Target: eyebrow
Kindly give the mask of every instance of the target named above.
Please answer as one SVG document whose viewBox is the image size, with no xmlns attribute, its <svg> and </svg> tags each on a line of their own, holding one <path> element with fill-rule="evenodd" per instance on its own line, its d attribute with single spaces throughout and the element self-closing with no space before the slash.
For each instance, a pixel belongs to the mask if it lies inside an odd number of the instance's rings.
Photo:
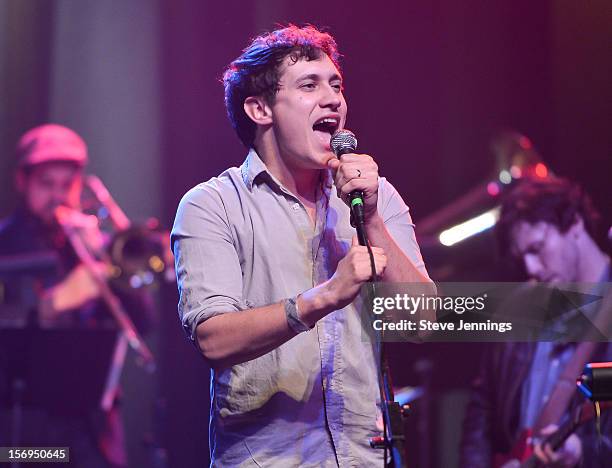
<svg viewBox="0 0 612 468">
<path fill-rule="evenodd" d="M 322 79 L 321 75 L 314 73 L 306 75 L 299 77 L 295 82 L 299 82 L 307 80 L 321 81 Z M 329 79 L 329 81 L 334 81 L 338 80 L 342 82 L 343 80 L 341 76 L 337 73 L 334 73 Z"/>
<path fill-rule="evenodd" d="M 526 245 L 524 249 L 520 250 L 515 246 L 513 246 L 512 250 L 514 250 L 514 254 L 517 255 L 522 256 L 526 254 L 535 249 L 541 248 L 541 246 L 545 239 L 541 237 L 541 239 L 532 240 Z"/>
</svg>

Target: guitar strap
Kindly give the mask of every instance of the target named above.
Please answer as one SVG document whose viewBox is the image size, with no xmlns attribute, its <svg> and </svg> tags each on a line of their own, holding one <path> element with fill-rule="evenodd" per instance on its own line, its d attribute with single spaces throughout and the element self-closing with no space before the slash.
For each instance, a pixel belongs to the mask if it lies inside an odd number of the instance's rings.
<svg viewBox="0 0 612 468">
<path fill-rule="evenodd" d="M 549 399 L 540 414 L 534 426 L 534 434 L 539 434 L 542 429 L 551 424 L 558 424 L 562 416 L 568 408 L 570 402 L 576 391 L 576 380 L 581 374 L 585 364 L 591 359 L 599 340 L 595 341 L 594 336 L 587 334 L 578 345 L 573 355 L 565 367 Z M 595 326 L 592 332 L 598 331 L 608 337 L 610 337 L 610 326 L 612 323 L 612 291 L 608 291 L 604 298 L 601 306 L 593 323 Z"/>
</svg>

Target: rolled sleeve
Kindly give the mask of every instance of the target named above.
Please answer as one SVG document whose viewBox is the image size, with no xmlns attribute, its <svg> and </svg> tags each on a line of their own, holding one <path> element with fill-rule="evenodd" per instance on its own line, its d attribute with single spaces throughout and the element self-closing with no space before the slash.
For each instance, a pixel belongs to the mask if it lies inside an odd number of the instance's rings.
<svg viewBox="0 0 612 468">
<path fill-rule="evenodd" d="M 381 176 L 379 183 L 379 212 L 383 218 L 384 223 L 394 240 L 419 271 L 429 278 L 416 238 L 414 226 L 408 207 L 393 185 Z"/>
<path fill-rule="evenodd" d="M 179 294 L 178 312 L 182 325 L 191 340 L 196 341 L 195 331 L 198 325 L 213 316 L 246 308 L 242 301 L 242 275 L 239 258 L 234 243 L 221 196 L 214 188 L 206 184 L 201 184 L 188 192 L 180 202 L 171 235 L 171 242 L 175 259 L 175 264 Z"/>
</svg>

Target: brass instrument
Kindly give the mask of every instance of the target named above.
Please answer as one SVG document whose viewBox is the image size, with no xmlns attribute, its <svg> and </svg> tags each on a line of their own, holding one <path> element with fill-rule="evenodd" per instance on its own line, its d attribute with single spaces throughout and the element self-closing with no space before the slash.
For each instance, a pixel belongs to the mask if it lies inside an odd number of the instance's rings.
<svg viewBox="0 0 612 468">
<path fill-rule="evenodd" d="M 99 224 L 103 224 L 104 220 L 108 219 L 114 229 L 113 235 L 106 251 L 107 256 L 106 260 L 110 268 L 110 274 L 114 284 L 126 289 L 136 289 L 154 285 L 160 279 L 170 282 L 175 280 L 173 257 L 170 247 L 169 232 L 160 228 L 159 223 L 156 219 L 152 218 L 142 225 L 133 225 L 96 175 L 87 175 L 85 179 L 85 186 L 93 196 L 94 207 Z"/>
<path fill-rule="evenodd" d="M 139 355 L 144 365 L 150 370 L 154 370 L 154 360 L 151 352 L 140 336 L 128 314 L 111 288 L 109 282 L 122 288 L 136 289 L 153 285 L 164 272 L 167 279 L 174 277 L 172 254 L 170 250 L 169 233 L 160 229 L 154 220 L 142 226 L 133 225 L 97 176 L 89 175 L 84 178 L 85 187 L 93 197 L 93 202 L 88 204 L 86 199 L 82 204 L 83 212 L 63 206 L 58 206 L 55 211 L 56 220 L 65 233 L 82 264 L 86 267 L 99 289 L 101 298 L 105 303 L 122 332 L 122 339 L 116 349 L 120 351 L 114 360 L 116 370 L 110 373 L 108 389 L 116 388 L 126 349 L 121 343 L 129 344 Z M 100 229 L 106 220 L 110 221 L 114 230 L 107 248 L 105 248 Z M 98 265 L 101 260 L 107 266 L 107 272 L 103 274 Z M 95 211 L 95 215 L 84 214 L 88 211 Z"/>
</svg>

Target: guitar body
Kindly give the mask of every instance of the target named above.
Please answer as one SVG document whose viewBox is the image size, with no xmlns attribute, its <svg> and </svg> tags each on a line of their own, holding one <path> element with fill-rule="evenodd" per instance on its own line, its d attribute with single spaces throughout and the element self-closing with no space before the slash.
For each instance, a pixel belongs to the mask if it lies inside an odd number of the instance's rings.
<svg viewBox="0 0 612 468">
<path fill-rule="evenodd" d="M 492 468 L 502 468 L 503 465 L 513 460 L 517 460 L 522 463 L 532 457 L 533 453 L 532 436 L 533 434 L 531 428 L 522 432 L 517 442 L 509 453 L 505 454 L 494 454 Z"/>
</svg>

